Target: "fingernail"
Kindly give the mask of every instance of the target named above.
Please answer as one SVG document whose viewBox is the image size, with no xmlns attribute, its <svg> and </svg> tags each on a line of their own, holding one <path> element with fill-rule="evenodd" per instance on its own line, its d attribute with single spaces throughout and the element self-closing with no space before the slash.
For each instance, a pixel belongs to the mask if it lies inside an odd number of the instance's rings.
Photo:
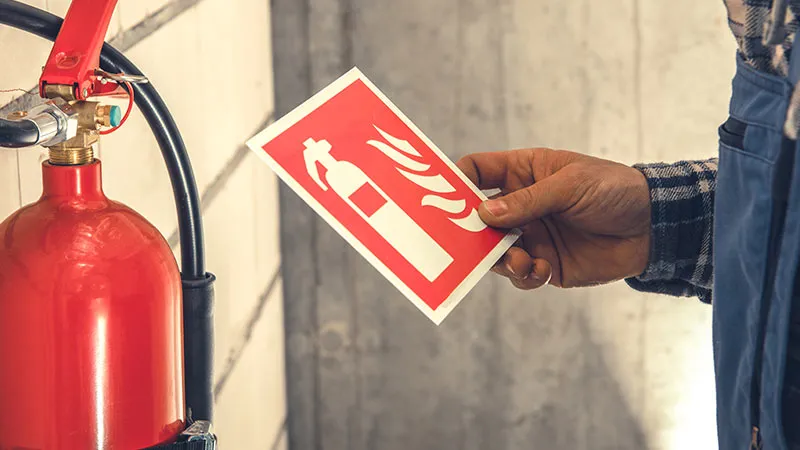
<svg viewBox="0 0 800 450">
<path fill-rule="evenodd" d="M 512 267 L 510 263 L 506 263 L 506 269 L 511 273 L 513 277 L 519 280 L 523 280 L 527 278 L 527 275 L 523 276 L 520 276 Z"/>
<path fill-rule="evenodd" d="M 487 200 L 484 204 L 488 212 L 494 216 L 498 217 L 506 213 L 508 209 L 506 202 L 502 200 Z"/>
</svg>

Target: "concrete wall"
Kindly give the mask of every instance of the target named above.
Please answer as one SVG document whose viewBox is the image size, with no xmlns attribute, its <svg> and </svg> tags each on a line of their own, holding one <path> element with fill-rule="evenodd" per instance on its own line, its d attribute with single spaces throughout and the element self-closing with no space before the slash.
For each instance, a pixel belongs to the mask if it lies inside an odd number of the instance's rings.
<svg viewBox="0 0 800 450">
<path fill-rule="evenodd" d="M 288 360 L 289 436 L 294 448 L 349 449 L 651 449 L 716 448 L 710 317 L 711 309 L 695 300 L 637 294 L 620 283 L 600 288 L 566 291 L 550 288 L 523 294 L 495 277 L 487 277 L 439 328 L 434 326 L 283 186 L 281 196 Z M 628 163 L 708 157 L 716 154 L 716 128 L 726 117 L 735 50 L 721 2 L 621 0 L 610 1 L 480 0 L 273 0 L 273 22 L 277 113 L 282 115 L 356 64 L 453 159 L 469 152 L 535 146 L 567 148 Z"/>
<path fill-rule="evenodd" d="M 283 449 L 287 442 L 283 432 L 285 417 L 282 290 L 279 267 L 277 183 L 271 172 L 242 146 L 244 141 L 263 127 L 272 115 L 273 95 L 269 2 L 262 0 L 120 0 L 107 37 L 149 76 L 170 108 L 186 140 L 203 200 L 208 269 L 218 275 L 216 321 L 217 430 L 225 449 Z M 102 139 L 99 146 L 107 195 L 138 210 L 176 244 L 176 215 L 169 183 L 158 147 L 141 115 L 135 111 L 123 129 Z M 34 87 L 51 44 L 20 31 L 0 26 L 0 89 Z M 0 150 L 0 216 L 5 217 L 23 204 L 34 201 L 41 194 L 40 150 L 24 149 L 18 151 Z M 64 16 L 69 0 L 29 0 L 31 4 Z M 0 94 L 0 106 L 19 96 L 19 92 Z M 1 110 L 4 114 L 26 102 L 19 100 Z"/>
</svg>

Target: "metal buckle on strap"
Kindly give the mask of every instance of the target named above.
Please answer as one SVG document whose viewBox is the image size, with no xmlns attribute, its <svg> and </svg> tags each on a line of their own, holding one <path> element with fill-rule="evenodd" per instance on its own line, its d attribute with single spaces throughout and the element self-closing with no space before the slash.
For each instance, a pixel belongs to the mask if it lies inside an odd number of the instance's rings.
<svg viewBox="0 0 800 450">
<path fill-rule="evenodd" d="M 759 428 L 754 426 L 752 429 L 751 437 L 750 450 L 762 450 L 762 443 Z"/>
</svg>

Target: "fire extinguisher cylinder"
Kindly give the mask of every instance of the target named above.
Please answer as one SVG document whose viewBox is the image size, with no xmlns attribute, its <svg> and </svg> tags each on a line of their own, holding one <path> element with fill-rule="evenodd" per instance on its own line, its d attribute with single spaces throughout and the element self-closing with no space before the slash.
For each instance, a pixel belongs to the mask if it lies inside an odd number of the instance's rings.
<svg viewBox="0 0 800 450">
<path fill-rule="evenodd" d="M 175 441 L 186 426 L 183 374 L 181 277 L 172 251 L 158 230 L 130 208 L 108 199 L 102 191 L 100 161 L 94 160 L 89 164 L 61 165 L 43 163 L 43 194 L 37 202 L 22 208 L 0 224 L 0 372 L 0 448 L 34 448 L 64 450 L 145 448 Z"/>
</svg>

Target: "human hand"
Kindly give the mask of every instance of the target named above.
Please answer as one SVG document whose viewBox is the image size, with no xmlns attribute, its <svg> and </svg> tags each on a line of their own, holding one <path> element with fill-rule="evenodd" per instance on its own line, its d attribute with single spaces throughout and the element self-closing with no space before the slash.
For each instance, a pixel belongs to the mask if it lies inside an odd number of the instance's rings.
<svg viewBox="0 0 800 450">
<path fill-rule="evenodd" d="M 563 288 L 596 285 L 639 275 L 646 269 L 650 249 L 650 196 L 646 177 L 637 169 L 618 163 L 572 152 L 537 148 L 531 149 L 471 154 L 458 161 L 457 166 L 481 189 L 500 188 L 501 194 L 481 204 L 479 211 L 481 219 L 491 226 L 504 229 L 520 228 L 523 235 L 491 270 L 509 278 L 519 289 L 535 289 L 548 283 Z"/>
</svg>

